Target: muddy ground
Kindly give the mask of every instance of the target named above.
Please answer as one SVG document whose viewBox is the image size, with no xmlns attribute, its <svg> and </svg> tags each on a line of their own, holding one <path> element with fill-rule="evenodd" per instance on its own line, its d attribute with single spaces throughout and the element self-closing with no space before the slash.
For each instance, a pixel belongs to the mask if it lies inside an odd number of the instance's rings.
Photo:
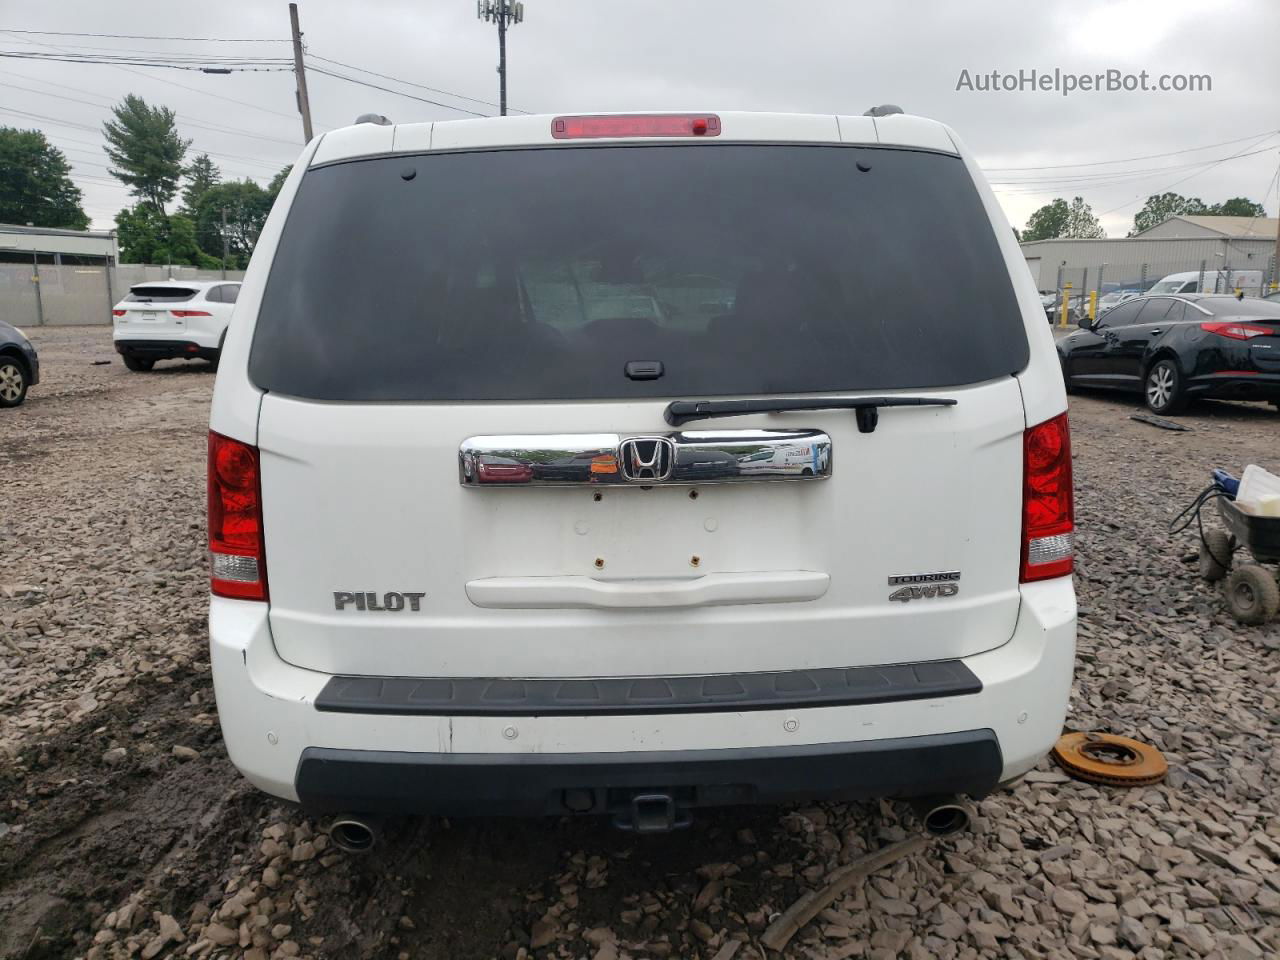
<svg viewBox="0 0 1280 960">
<path fill-rule="evenodd" d="M 703 814 L 686 833 L 640 840 L 593 821 L 414 820 L 392 823 L 378 851 L 356 859 L 334 851 L 313 819 L 246 786 L 224 756 L 210 682 L 205 629 L 204 452 L 212 374 L 205 363 L 162 363 L 150 374 L 128 373 L 111 350 L 107 327 L 35 330 L 46 377 L 20 409 L 0 411 L 0 958 L 111 957 L 517 958 L 764 957 L 758 938 L 770 919 L 838 864 L 916 830 L 910 816 L 892 804 L 824 804 Z M 1191 533 L 1169 540 L 1165 524 L 1206 483 L 1209 467 L 1256 461 L 1280 473 L 1280 414 L 1261 404 L 1202 403 L 1183 419 L 1193 432 L 1170 433 L 1133 421 L 1134 400 L 1081 395 L 1072 399 L 1079 533 L 1080 653 L 1070 726 L 1132 735 L 1162 747 L 1173 770 L 1164 785 L 1124 791 L 1069 781 L 1046 762 L 1018 788 L 983 800 L 974 829 L 888 868 L 823 913 L 787 949 L 791 957 L 1262 957 L 1280 954 L 1280 737 L 1277 730 L 1279 624 L 1244 628 L 1227 617 L 1216 589 L 1195 579 Z"/>
</svg>

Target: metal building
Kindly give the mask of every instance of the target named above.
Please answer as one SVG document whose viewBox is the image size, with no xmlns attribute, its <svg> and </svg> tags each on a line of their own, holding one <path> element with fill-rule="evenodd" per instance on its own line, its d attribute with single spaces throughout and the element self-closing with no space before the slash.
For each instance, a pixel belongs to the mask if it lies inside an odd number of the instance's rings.
<svg viewBox="0 0 1280 960">
<path fill-rule="evenodd" d="M 1196 271 L 1223 271 L 1230 277 L 1238 271 L 1261 271 L 1264 287 L 1271 288 L 1277 281 L 1275 254 L 1278 218 L 1184 216 L 1171 218 L 1131 238 L 1084 240 L 1060 239 L 1026 242 L 1020 244 L 1030 273 L 1041 292 L 1059 292 L 1070 282 L 1073 294 L 1092 290 L 1145 289 L 1169 274 Z"/>
<path fill-rule="evenodd" d="M 110 266 L 117 262 L 118 250 L 114 231 L 83 231 L 4 224 L 0 224 L 0 263 Z"/>
</svg>

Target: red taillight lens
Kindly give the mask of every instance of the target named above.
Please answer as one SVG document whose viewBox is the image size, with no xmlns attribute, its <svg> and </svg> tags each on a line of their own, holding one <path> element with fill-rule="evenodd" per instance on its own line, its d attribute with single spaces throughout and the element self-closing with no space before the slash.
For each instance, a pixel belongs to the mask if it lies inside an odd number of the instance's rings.
<svg viewBox="0 0 1280 960">
<path fill-rule="evenodd" d="M 211 313 L 206 311 L 190 310 L 172 310 L 171 313 L 174 317 L 181 318 L 204 316 L 211 316 Z"/>
<path fill-rule="evenodd" d="M 122 309 L 113 309 L 112 312 L 113 316 L 118 317 L 124 316 L 127 311 Z"/>
<path fill-rule="evenodd" d="M 262 528 L 260 462 L 257 448 L 210 431 L 208 450 L 208 518 L 212 592 L 219 596 L 264 601 L 268 599 L 265 553 Z"/>
<path fill-rule="evenodd" d="M 1074 516 L 1069 423 L 1066 413 L 1026 430 L 1024 434 L 1024 477 L 1023 528 L 1020 581 L 1027 582 L 1069 575 L 1073 569 Z"/>
<path fill-rule="evenodd" d="M 1257 336 L 1272 334 L 1280 332 L 1272 327 L 1246 323 L 1238 322 L 1206 322 L 1200 324 L 1201 329 L 1214 334 L 1237 340 L 1247 340 Z"/>
<path fill-rule="evenodd" d="M 557 139 L 620 138 L 631 137 L 715 137 L 721 133 L 720 117 L 712 114 L 671 114 L 664 115 L 578 116 L 557 117 L 552 122 L 552 136 Z"/>
</svg>

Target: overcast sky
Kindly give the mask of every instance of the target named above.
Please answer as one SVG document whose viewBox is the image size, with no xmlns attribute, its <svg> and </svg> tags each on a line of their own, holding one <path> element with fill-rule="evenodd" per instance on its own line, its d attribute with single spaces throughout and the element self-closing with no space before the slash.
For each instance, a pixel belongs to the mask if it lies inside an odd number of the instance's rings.
<svg viewBox="0 0 1280 960">
<path fill-rule="evenodd" d="M 510 104 L 533 113 L 685 108 L 857 113 L 885 101 L 951 124 L 977 154 L 1015 227 L 1054 196 L 1084 196 L 1111 236 L 1124 236 L 1146 195 L 1170 189 L 1211 202 L 1239 195 L 1262 201 L 1275 216 L 1280 130 L 1280 59 L 1273 48 L 1280 31 L 1278 0 L 1136 0 L 859 0 L 629 0 L 526 0 L 526 20 L 508 35 Z M 266 180 L 301 149 L 301 125 L 295 110 L 291 71 L 208 75 L 184 71 L 5 59 L 0 65 L 0 124 L 41 129 L 70 159 L 95 228 L 108 228 L 129 197 L 107 171 L 100 130 L 110 105 L 130 92 L 175 109 L 193 152 L 209 151 L 227 177 Z M 474 0 L 362 1 L 304 0 L 298 5 L 309 54 L 483 100 L 497 100 L 497 30 L 476 20 Z M 5 0 L 6 29 L 225 38 L 281 38 L 273 43 L 176 42 L 0 32 L 0 50 L 49 53 L 152 52 L 262 57 L 289 55 L 287 4 L 281 0 L 234 0 L 197 4 L 137 0 L 22 4 Z M 955 89 L 961 75 L 1034 69 L 1088 74 L 1107 70 L 1212 76 L 1212 92 L 980 93 Z M 377 111 L 399 122 L 462 118 L 466 114 L 312 73 L 309 82 L 316 132 L 349 123 L 360 112 Z M 486 112 L 497 109 L 318 63 L 376 84 Z M 1193 152 L 1116 164 L 1098 163 L 1202 147 Z"/>
</svg>

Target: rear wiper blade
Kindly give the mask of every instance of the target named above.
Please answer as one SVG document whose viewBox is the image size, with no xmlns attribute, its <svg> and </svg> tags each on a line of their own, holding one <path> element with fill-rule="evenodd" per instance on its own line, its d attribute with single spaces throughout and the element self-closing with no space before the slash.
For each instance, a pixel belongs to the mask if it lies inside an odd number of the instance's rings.
<svg viewBox="0 0 1280 960">
<path fill-rule="evenodd" d="M 859 432 L 872 433 L 878 424 L 878 408 L 921 406 L 953 406 L 957 404 L 956 399 L 906 396 L 889 396 L 885 397 L 769 398 L 715 401 L 698 401 L 680 400 L 671 402 L 665 409 L 664 418 L 669 425 L 678 426 L 697 420 L 748 415 L 757 413 L 837 409 L 851 409 L 855 411 Z"/>
</svg>

